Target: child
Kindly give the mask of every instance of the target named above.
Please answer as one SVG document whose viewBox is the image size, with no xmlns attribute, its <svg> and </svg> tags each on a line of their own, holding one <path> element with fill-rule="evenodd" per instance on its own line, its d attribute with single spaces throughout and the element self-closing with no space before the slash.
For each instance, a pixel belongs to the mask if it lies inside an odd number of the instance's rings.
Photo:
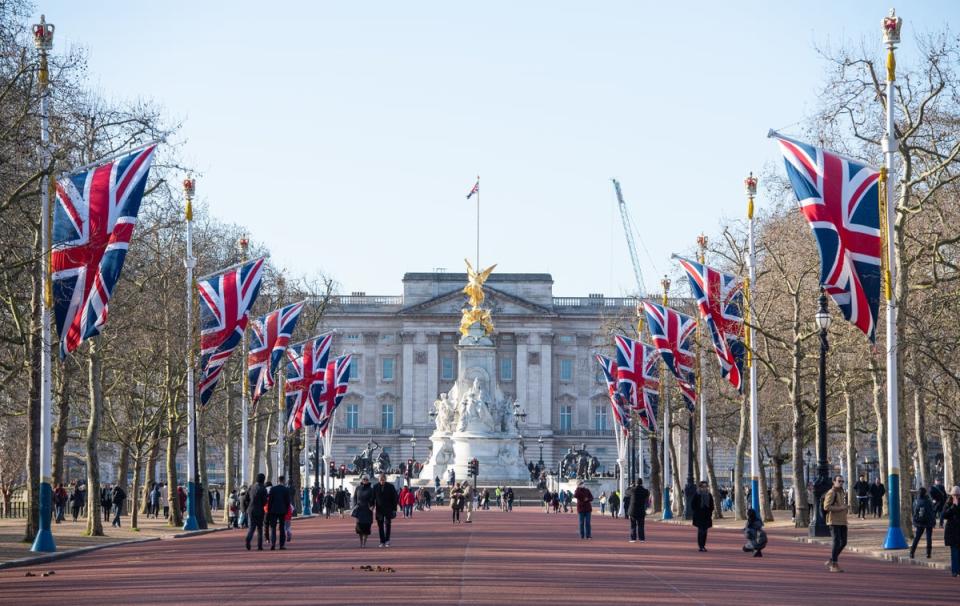
<svg viewBox="0 0 960 606">
<path fill-rule="evenodd" d="M 765 547 L 767 543 L 767 537 L 763 527 L 763 523 L 753 508 L 747 510 L 747 522 L 744 530 L 744 534 L 747 542 L 743 547 L 743 552 L 753 552 L 753 557 L 762 557 L 762 551 Z"/>
<path fill-rule="evenodd" d="M 284 518 L 284 530 L 286 534 L 286 542 L 288 543 L 292 542 L 292 532 L 291 534 L 292 517 L 294 512 L 294 508 L 292 503 L 288 506 L 288 510 Z"/>
</svg>

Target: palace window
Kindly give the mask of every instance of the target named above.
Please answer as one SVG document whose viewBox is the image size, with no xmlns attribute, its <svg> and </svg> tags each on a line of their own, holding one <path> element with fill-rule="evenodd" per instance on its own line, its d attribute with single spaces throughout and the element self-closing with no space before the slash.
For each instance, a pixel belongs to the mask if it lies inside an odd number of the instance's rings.
<svg viewBox="0 0 960 606">
<path fill-rule="evenodd" d="M 561 358 L 559 361 L 559 379 L 563 382 L 571 382 L 573 379 L 573 372 L 574 362 L 572 358 Z"/>
<path fill-rule="evenodd" d="M 386 430 L 391 430 L 394 428 L 395 408 L 394 404 L 383 404 L 381 412 L 381 429 Z"/>
<path fill-rule="evenodd" d="M 362 356 L 354 353 L 351 358 L 349 376 L 349 382 L 356 382 L 361 380 L 362 360 Z"/>
<path fill-rule="evenodd" d="M 573 407 L 569 405 L 560 406 L 560 431 L 568 431 L 572 430 L 573 411 Z"/>
<path fill-rule="evenodd" d="M 347 404 L 346 411 L 346 428 L 354 430 L 359 428 L 359 421 L 360 413 L 358 403 Z"/>
<path fill-rule="evenodd" d="M 510 382 L 514 380 L 513 358 L 500 358 L 500 380 L 506 382 Z"/>
<path fill-rule="evenodd" d="M 596 406 L 594 410 L 594 429 L 597 431 L 607 431 L 607 418 L 608 408 L 604 405 Z"/>
<path fill-rule="evenodd" d="M 441 359 L 441 379 L 447 381 L 454 380 L 455 376 L 454 369 L 454 360 L 452 356 L 443 356 Z"/>
<path fill-rule="evenodd" d="M 392 382 L 395 378 L 395 358 L 391 357 L 383 357 L 381 360 L 381 380 L 385 382 Z"/>
</svg>

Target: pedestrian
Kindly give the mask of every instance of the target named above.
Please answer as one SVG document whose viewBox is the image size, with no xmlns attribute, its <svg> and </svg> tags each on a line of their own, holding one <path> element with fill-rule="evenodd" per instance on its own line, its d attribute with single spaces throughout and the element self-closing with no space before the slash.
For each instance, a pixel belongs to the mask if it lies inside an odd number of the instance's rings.
<svg viewBox="0 0 960 606">
<path fill-rule="evenodd" d="M 601 516 L 605 515 L 605 511 L 607 502 L 607 496 L 605 491 L 602 491 L 600 496 L 599 501 Z"/>
<path fill-rule="evenodd" d="M 233 488 L 228 497 L 228 527 L 233 528 L 238 528 L 239 502 L 237 491 Z"/>
<path fill-rule="evenodd" d="M 280 475 L 278 479 L 278 483 L 270 488 L 267 501 L 267 523 L 269 530 L 270 550 L 275 550 L 279 533 L 279 549 L 284 551 L 286 542 L 285 519 L 292 502 L 291 495 L 285 483 L 285 476 Z"/>
<path fill-rule="evenodd" d="M 71 502 L 71 510 L 73 522 L 77 522 L 78 517 L 82 506 L 84 497 L 80 482 L 75 482 L 70 498 Z"/>
<path fill-rule="evenodd" d="M 450 492 L 450 502 L 452 513 L 452 523 L 455 524 L 461 523 L 461 512 L 464 507 L 464 493 L 458 482 L 456 483 Z"/>
<path fill-rule="evenodd" d="M 365 548 L 367 540 L 371 532 L 371 528 L 373 520 L 373 490 L 370 484 L 369 478 L 365 473 L 361 477 L 360 485 L 354 490 L 352 516 L 357 520 L 355 529 L 360 539 L 360 547 Z"/>
<path fill-rule="evenodd" d="M 953 577 L 960 575 L 960 486 L 954 486 L 951 491 L 950 496 L 946 503 L 943 516 L 945 521 L 944 536 L 944 544 L 950 548 L 951 558 L 951 572 Z"/>
<path fill-rule="evenodd" d="M 107 484 L 102 487 L 100 491 L 100 499 L 101 509 L 104 516 L 104 521 L 109 521 L 109 517 L 112 510 L 112 488 Z"/>
<path fill-rule="evenodd" d="M 328 491 L 323 498 L 323 507 L 325 518 L 328 519 L 336 507 L 336 500 L 333 492 Z"/>
<path fill-rule="evenodd" d="M 395 487 L 392 483 L 388 483 L 386 474 L 380 473 L 377 485 L 373 487 L 373 503 L 375 507 L 376 520 L 378 528 L 380 541 L 378 547 L 390 547 L 390 541 L 392 520 L 396 517 L 399 497 Z"/>
<path fill-rule="evenodd" d="M 246 513 L 250 503 L 249 493 L 248 489 L 245 485 L 241 487 L 239 494 L 240 507 L 239 514 L 239 524 L 241 528 L 248 528 L 248 523 L 247 515 Z"/>
<path fill-rule="evenodd" d="M 826 515 L 826 522 L 830 527 L 833 540 L 831 558 L 827 563 L 830 572 L 842 572 L 838 564 L 838 557 L 846 545 L 848 532 L 847 521 L 848 506 L 846 493 L 843 488 L 844 480 L 840 475 L 834 477 L 833 486 L 823 497 L 822 507 Z"/>
<path fill-rule="evenodd" d="M 545 513 L 549 514 L 550 508 L 550 504 L 552 500 L 552 495 L 549 489 L 545 489 L 542 496 L 542 500 L 544 508 Z"/>
<path fill-rule="evenodd" d="M 466 523 L 472 523 L 472 514 L 474 510 L 474 497 L 475 491 L 469 481 L 464 483 L 463 488 L 463 499 L 466 512 Z"/>
<path fill-rule="evenodd" d="M 638 541 L 645 542 L 645 518 L 650 496 L 649 491 L 644 487 L 642 478 L 639 478 L 636 483 L 625 497 L 624 502 L 626 506 L 626 514 L 629 518 L 631 531 L 630 538 L 631 543 Z"/>
<path fill-rule="evenodd" d="M 744 530 L 744 534 L 747 541 L 743 548 L 744 552 L 753 553 L 753 557 L 762 557 L 762 551 L 765 547 L 768 539 L 763 528 L 763 522 L 754 509 L 750 508 L 747 511 L 747 521 Z"/>
<path fill-rule="evenodd" d="M 857 501 L 857 516 L 861 519 L 866 519 L 870 498 L 870 486 L 864 475 L 860 475 L 858 481 L 851 487 Z"/>
<path fill-rule="evenodd" d="M 291 502 L 288 508 L 287 512 L 284 517 L 284 521 L 283 526 L 286 538 L 286 542 L 288 543 L 292 542 L 292 518 L 295 511 L 294 506 L 291 498 Z"/>
<path fill-rule="evenodd" d="M 348 493 L 342 486 L 337 489 L 335 496 L 335 504 L 337 508 L 341 520 L 344 516 L 345 509 L 348 509 Z"/>
<path fill-rule="evenodd" d="M 714 504 L 712 495 L 709 490 L 707 482 L 701 481 L 698 486 L 697 491 L 692 500 L 692 514 L 693 524 L 698 530 L 697 537 L 699 552 L 707 552 L 706 546 L 708 529 L 712 527 L 712 519 L 714 508 Z"/>
<path fill-rule="evenodd" d="M 871 507 L 873 513 L 876 519 L 882 517 L 883 503 L 883 498 L 886 493 L 886 490 L 879 477 L 877 477 L 874 484 L 870 487 Z"/>
<path fill-rule="evenodd" d="M 257 533 L 258 551 L 263 551 L 263 542 L 264 508 L 267 503 L 267 494 L 265 484 L 265 475 L 262 473 L 258 473 L 255 484 L 246 492 L 245 507 L 245 517 L 248 529 L 245 541 L 245 545 L 248 552 L 251 548 L 251 542 L 255 532 Z"/>
<path fill-rule="evenodd" d="M 944 486 L 942 479 L 937 479 L 933 486 L 931 486 L 929 493 L 934 505 L 939 527 L 943 528 L 943 511 L 947 501 L 948 497 L 946 489 Z"/>
<path fill-rule="evenodd" d="M 402 513 L 404 518 L 410 517 L 412 514 L 413 496 L 408 487 L 404 486 L 400 492 L 399 497 L 399 501 Z M 408 501 L 410 501 L 409 514 L 408 511 Z"/>
<path fill-rule="evenodd" d="M 592 540 L 591 525 L 592 503 L 594 498 L 590 490 L 585 486 L 584 482 L 580 480 L 574 493 L 574 498 L 577 503 L 577 508 L 579 527 L 580 539 Z"/>
<path fill-rule="evenodd" d="M 506 492 L 507 504 L 507 511 L 512 511 L 515 496 L 512 487 L 508 487 Z"/>
<path fill-rule="evenodd" d="M 615 489 L 611 494 L 608 499 L 608 504 L 612 517 L 616 519 L 619 518 L 620 511 L 621 505 L 621 498 L 619 492 Z"/>
<path fill-rule="evenodd" d="M 164 515 L 165 519 L 169 517 L 169 499 L 167 483 L 166 485 L 165 483 L 161 485 L 160 492 L 160 506 L 163 510 Z"/>
<path fill-rule="evenodd" d="M 114 510 L 114 518 L 111 525 L 119 528 L 121 525 L 121 515 L 123 511 L 124 503 L 126 497 L 126 493 L 120 485 L 116 485 L 111 492 L 111 500 Z"/>
<path fill-rule="evenodd" d="M 181 513 L 185 512 L 186 508 L 187 496 L 186 492 L 182 485 L 177 487 L 177 496 L 179 503 L 179 508 Z"/>
<path fill-rule="evenodd" d="M 935 505 L 930 497 L 928 496 L 926 488 L 921 486 L 918 491 L 917 498 L 914 500 L 912 512 L 912 519 L 915 530 L 915 535 L 910 550 L 910 559 L 914 558 L 916 549 L 922 536 L 926 533 L 926 558 L 930 559 L 932 555 L 932 531 L 936 523 Z"/>
<path fill-rule="evenodd" d="M 62 482 L 57 484 L 57 487 L 54 492 L 55 522 L 58 524 L 64 520 L 65 511 L 67 500 L 68 499 L 66 490 Z"/>
</svg>

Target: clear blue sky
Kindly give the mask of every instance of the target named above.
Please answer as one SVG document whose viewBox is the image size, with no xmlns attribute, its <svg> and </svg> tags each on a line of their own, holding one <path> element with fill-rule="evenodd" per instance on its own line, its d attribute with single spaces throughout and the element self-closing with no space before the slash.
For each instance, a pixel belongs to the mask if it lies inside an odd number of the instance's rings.
<svg viewBox="0 0 960 606">
<path fill-rule="evenodd" d="M 498 262 L 500 272 L 551 272 L 557 295 L 624 294 L 635 288 L 610 178 L 618 177 L 651 259 L 640 250 L 647 287 L 654 289 L 672 254 L 693 246 L 697 233 L 716 234 L 722 218 L 743 215 L 742 177 L 776 158 L 776 146 L 764 137 L 769 127 L 789 129 L 814 110 L 826 70 L 813 45 L 861 40 L 881 55 L 880 23 L 890 1 L 739 2 L 529 1 L 206 2 L 171 0 L 144 2 L 50 0 L 39 6 L 57 27 L 57 48 L 77 45 L 88 49 L 91 84 L 111 99 L 152 98 L 184 122 L 185 158 L 199 169 L 198 192 L 217 217 L 246 226 L 254 239 L 268 246 L 276 263 L 298 274 L 322 271 L 338 280 L 344 293 L 400 294 L 402 273 L 443 267 L 462 272 L 464 256 L 474 256 L 474 204 L 464 200 L 478 173 L 482 176 L 481 263 Z M 909 1 L 895 5 L 904 19 L 904 61 L 914 44 L 913 35 L 957 20 L 960 3 Z"/>
</svg>

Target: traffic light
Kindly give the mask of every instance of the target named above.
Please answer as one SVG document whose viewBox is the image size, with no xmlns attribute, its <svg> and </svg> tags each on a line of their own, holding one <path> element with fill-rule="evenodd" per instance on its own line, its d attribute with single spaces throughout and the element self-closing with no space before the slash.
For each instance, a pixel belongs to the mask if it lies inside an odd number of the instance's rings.
<svg viewBox="0 0 960 606">
<path fill-rule="evenodd" d="M 329 466 L 329 473 L 331 477 L 336 477 L 337 473 L 337 468 L 334 461 L 330 461 Z"/>
<path fill-rule="evenodd" d="M 478 459 L 474 458 L 468 462 L 468 475 L 477 478 L 479 471 L 479 463 Z"/>
<path fill-rule="evenodd" d="M 343 479 L 345 478 L 346 470 L 346 466 L 342 464 L 341 464 L 339 468 L 339 479 Z"/>
<path fill-rule="evenodd" d="M 412 477 L 413 467 L 413 463 L 412 459 L 408 459 L 406 465 L 405 473 L 406 475 L 407 480 L 408 479 Z"/>
</svg>

